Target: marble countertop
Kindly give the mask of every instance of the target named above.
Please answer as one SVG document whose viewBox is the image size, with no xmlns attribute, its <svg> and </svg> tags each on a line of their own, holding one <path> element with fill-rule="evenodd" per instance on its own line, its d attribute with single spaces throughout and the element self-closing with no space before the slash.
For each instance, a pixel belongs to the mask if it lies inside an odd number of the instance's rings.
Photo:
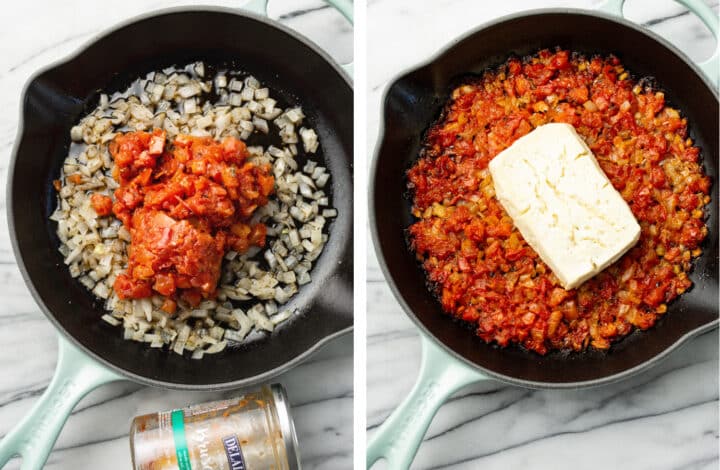
<svg viewBox="0 0 720 470">
<path fill-rule="evenodd" d="M 531 391 L 490 381 L 462 389 L 441 408 L 430 427 L 412 468 L 422 469 L 574 469 L 718 469 L 718 334 L 715 330 L 689 342 L 656 367 L 636 377 L 611 386 L 581 391 Z M 419 3 L 413 0 L 368 0 L 368 150 L 375 149 L 382 92 L 389 80 L 407 68 L 426 60 L 459 34 L 496 17 L 523 10 L 551 6 L 593 8 L 602 1 L 538 1 L 478 2 L 471 0 L 449 0 Z M 367 325 L 367 418 L 368 438 L 413 386 L 420 362 L 420 343 L 417 331 L 394 298 L 379 269 L 368 234 Z M 715 43 L 700 22 L 672 1 L 635 0 L 627 3 L 626 15 L 669 39 L 695 60 L 708 57 Z M 709 2 L 717 10 L 717 0 Z"/>
<path fill-rule="evenodd" d="M 0 342 L 3 359 L 0 365 L 0 437 L 9 431 L 31 407 L 48 384 L 53 373 L 57 355 L 56 333 L 34 302 L 25 286 L 14 260 L 8 233 L 5 208 L 5 190 L 7 167 L 16 133 L 21 89 L 28 77 L 38 69 L 73 52 L 100 32 L 116 23 L 146 12 L 174 6 L 189 5 L 195 2 L 168 0 L 125 0 L 121 2 L 65 1 L 59 2 L 45 1 L 9 2 L 3 9 L 3 25 L 0 29 L 0 108 L 4 110 L 0 115 L 0 253 L 0 279 L 2 307 L 0 311 Z M 285 385 L 292 405 L 304 468 L 333 470 L 352 468 L 353 420 L 353 343 L 351 335 L 345 335 L 331 343 L 301 365 L 273 380 Z M 129 382 L 121 382 L 100 387 L 81 401 L 68 421 L 58 440 L 45 468 L 52 469 L 127 469 L 131 467 L 127 433 L 132 419 L 136 415 L 234 396 L 232 392 L 181 392 L 145 387 Z M 319 0 L 271 0 L 269 8 L 270 16 L 310 37 L 342 64 L 352 58 L 352 28 L 342 17 Z M 236 7 L 243 2 L 235 0 L 212 1 L 216 5 Z M 12 470 L 21 467 L 18 459 L 10 462 L 6 468 Z"/>
</svg>

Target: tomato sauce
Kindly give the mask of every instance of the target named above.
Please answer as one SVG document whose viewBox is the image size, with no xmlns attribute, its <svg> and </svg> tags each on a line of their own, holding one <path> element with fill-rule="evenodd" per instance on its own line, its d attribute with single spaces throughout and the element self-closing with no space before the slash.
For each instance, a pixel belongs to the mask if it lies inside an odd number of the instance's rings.
<svg viewBox="0 0 720 470">
<path fill-rule="evenodd" d="M 417 220 L 409 229 L 409 240 L 446 312 L 473 325 L 481 339 L 503 346 L 517 344 L 543 355 L 553 349 L 580 351 L 590 347 L 603 350 L 636 328 L 650 329 L 667 309 L 667 304 L 692 286 L 687 275 L 707 233 L 704 206 L 709 203 L 710 180 L 703 172 L 699 150 L 688 136 L 687 120 L 665 103 L 664 95 L 633 80 L 615 56 L 586 58 L 563 50 L 544 50 L 524 60 L 511 59 L 498 69 L 456 87 L 439 121 L 428 130 L 419 159 L 408 172 L 408 185 L 413 195 L 413 213 Z M 571 123 L 593 151 L 604 172 L 629 205 L 641 228 L 640 242 L 613 265 L 572 291 L 567 291 L 526 242 L 495 197 L 492 180 L 487 167 L 493 157 L 539 125 L 551 122 Z"/>
<path fill-rule="evenodd" d="M 223 256 L 228 249 L 243 252 L 251 247 L 265 245 L 266 226 L 249 221 L 256 209 L 266 204 L 275 184 L 268 165 L 261 166 L 245 161 L 248 155 L 245 143 L 229 136 L 219 142 L 207 137 L 178 136 L 168 145 L 164 131 L 157 129 L 151 133 L 138 131 L 117 135 L 108 148 L 114 160 L 113 177 L 120 184 L 114 193 L 114 200 L 98 194 L 91 195 L 91 203 L 99 215 L 114 214 L 131 233 L 127 271 L 119 275 L 114 282 L 114 290 L 121 299 L 136 299 L 158 294 L 168 297 L 162 308 L 174 313 L 177 297 L 195 306 L 202 299 L 215 297 Z"/>
</svg>

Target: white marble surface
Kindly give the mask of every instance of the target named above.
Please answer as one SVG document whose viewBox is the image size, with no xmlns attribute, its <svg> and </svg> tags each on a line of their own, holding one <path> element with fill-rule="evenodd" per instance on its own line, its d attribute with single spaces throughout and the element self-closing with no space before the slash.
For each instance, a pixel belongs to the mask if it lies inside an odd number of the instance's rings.
<svg viewBox="0 0 720 470">
<path fill-rule="evenodd" d="M 467 387 L 456 394 L 435 416 L 412 468 L 493 469 L 653 469 L 718 469 L 718 335 L 716 330 L 690 342 L 662 364 L 637 377 L 609 387 L 579 391 L 532 391 L 490 382 Z M 481 2 L 470 0 L 448 0 L 422 3 L 411 0 L 368 0 L 368 149 L 375 149 L 381 94 L 388 81 L 403 70 L 428 58 L 459 34 L 496 17 L 518 11 L 546 6 L 594 7 L 602 1 L 529 1 Z M 368 235 L 367 330 L 367 412 L 368 438 L 411 389 L 419 367 L 420 343 L 416 329 L 397 304 L 381 274 Z M 709 56 L 714 43 L 700 22 L 671 1 L 630 0 L 625 13 L 669 39 L 696 60 Z M 717 12 L 717 0 L 710 1 Z"/>
<path fill-rule="evenodd" d="M 49 382 L 56 362 L 56 332 L 34 303 L 22 280 L 14 260 L 8 235 L 5 208 L 5 185 L 12 144 L 15 138 L 21 88 L 34 71 L 71 53 L 101 31 L 119 22 L 145 12 L 172 6 L 187 5 L 194 2 L 167 0 L 126 0 L 118 2 L 44 0 L 4 2 L 0 32 L 0 126 L 0 266 L 0 404 L 0 436 L 4 435 L 30 408 Z M 353 425 L 352 336 L 346 334 L 293 370 L 275 379 L 286 386 L 293 407 L 304 468 L 333 470 L 351 468 Z M 102 387 L 81 401 L 62 432 L 45 468 L 52 469 L 127 469 L 131 467 L 127 434 L 132 416 L 230 396 L 234 393 L 188 393 L 143 387 L 128 381 Z M 320 0 L 270 0 L 270 16 L 310 37 L 341 62 L 350 61 L 352 54 L 352 30 L 349 24 Z M 241 5 L 243 0 L 225 0 L 211 3 L 231 7 Z M 5 468 L 18 469 L 21 463 L 16 459 Z"/>
</svg>

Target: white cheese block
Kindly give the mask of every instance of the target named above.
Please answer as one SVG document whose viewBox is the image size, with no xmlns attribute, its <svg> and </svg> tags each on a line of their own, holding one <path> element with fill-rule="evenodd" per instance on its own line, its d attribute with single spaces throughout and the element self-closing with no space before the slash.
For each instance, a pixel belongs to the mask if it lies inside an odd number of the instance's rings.
<svg viewBox="0 0 720 470">
<path fill-rule="evenodd" d="M 528 243 L 551 269 L 565 289 L 573 289 L 600 272 L 617 260 L 639 240 L 640 228 L 629 207 L 607 178 L 591 151 L 571 125 L 559 123 L 542 125 L 516 141 L 492 160 L 489 165 L 494 184 L 496 196 Z"/>
</svg>

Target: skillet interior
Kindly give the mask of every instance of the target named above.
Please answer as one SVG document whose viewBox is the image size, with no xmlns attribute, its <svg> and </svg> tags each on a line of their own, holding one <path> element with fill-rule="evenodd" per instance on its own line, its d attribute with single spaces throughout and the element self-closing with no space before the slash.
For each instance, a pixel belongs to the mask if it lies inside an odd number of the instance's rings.
<svg viewBox="0 0 720 470">
<path fill-rule="evenodd" d="M 352 200 L 353 98 L 350 84 L 328 56 L 290 31 L 259 18 L 238 15 L 234 10 L 169 11 L 122 26 L 94 42 L 78 55 L 37 75 L 27 86 L 23 102 L 23 121 L 9 176 L 9 221 L 17 259 L 29 288 L 47 315 L 63 332 L 100 361 L 141 382 L 170 387 L 195 388 L 228 388 L 261 381 L 288 368 L 324 340 L 352 328 L 352 286 Z M 100 91 L 109 93 L 127 88 L 136 78 L 174 64 L 182 66 L 198 59 L 215 66 L 252 73 L 284 101 L 300 104 L 319 135 L 325 163 L 331 173 L 332 200 L 340 215 L 330 226 L 330 239 L 312 272 L 313 282 L 303 287 L 286 308 L 298 308 L 301 313 L 280 326 L 272 335 L 197 361 L 121 339 L 121 330 L 99 321 L 103 306 L 70 276 L 57 249 L 56 224 L 47 219 L 57 204 L 51 181 L 57 178 L 69 145 L 69 129 L 81 116 L 96 105 Z"/>
<path fill-rule="evenodd" d="M 384 123 L 371 176 L 371 225 L 381 265 L 397 298 L 418 326 L 445 346 L 454 355 L 496 378 L 522 386 L 555 388 L 594 385 L 619 379 L 650 364 L 668 352 L 683 339 L 718 325 L 718 97 L 705 80 L 666 42 L 662 42 L 633 24 L 578 10 L 547 10 L 505 18 L 465 36 L 427 64 L 403 75 L 388 87 L 384 102 Z M 691 136 L 701 148 L 706 171 L 713 180 L 709 210 L 709 234 L 703 245 L 703 255 L 696 262 L 691 278 L 694 284 L 691 290 L 669 305 L 668 312 L 656 327 L 646 332 L 636 332 L 613 346 L 608 353 L 590 352 L 579 354 L 552 353 L 543 357 L 514 347 L 502 349 L 484 343 L 469 329 L 443 315 L 439 302 L 425 289 L 425 275 L 406 246 L 404 231 L 412 222 L 410 199 L 401 196 L 406 193 L 405 172 L 416 158 L 423 133 L 439 115 L 457 78 L 501 64 L 512 54 L 521 56 L 558 46 L 590 55 L 614 53 L 635 76 L 654 76 L 666 93 L 666 98 L 688 118 Z"/>
</svg>

